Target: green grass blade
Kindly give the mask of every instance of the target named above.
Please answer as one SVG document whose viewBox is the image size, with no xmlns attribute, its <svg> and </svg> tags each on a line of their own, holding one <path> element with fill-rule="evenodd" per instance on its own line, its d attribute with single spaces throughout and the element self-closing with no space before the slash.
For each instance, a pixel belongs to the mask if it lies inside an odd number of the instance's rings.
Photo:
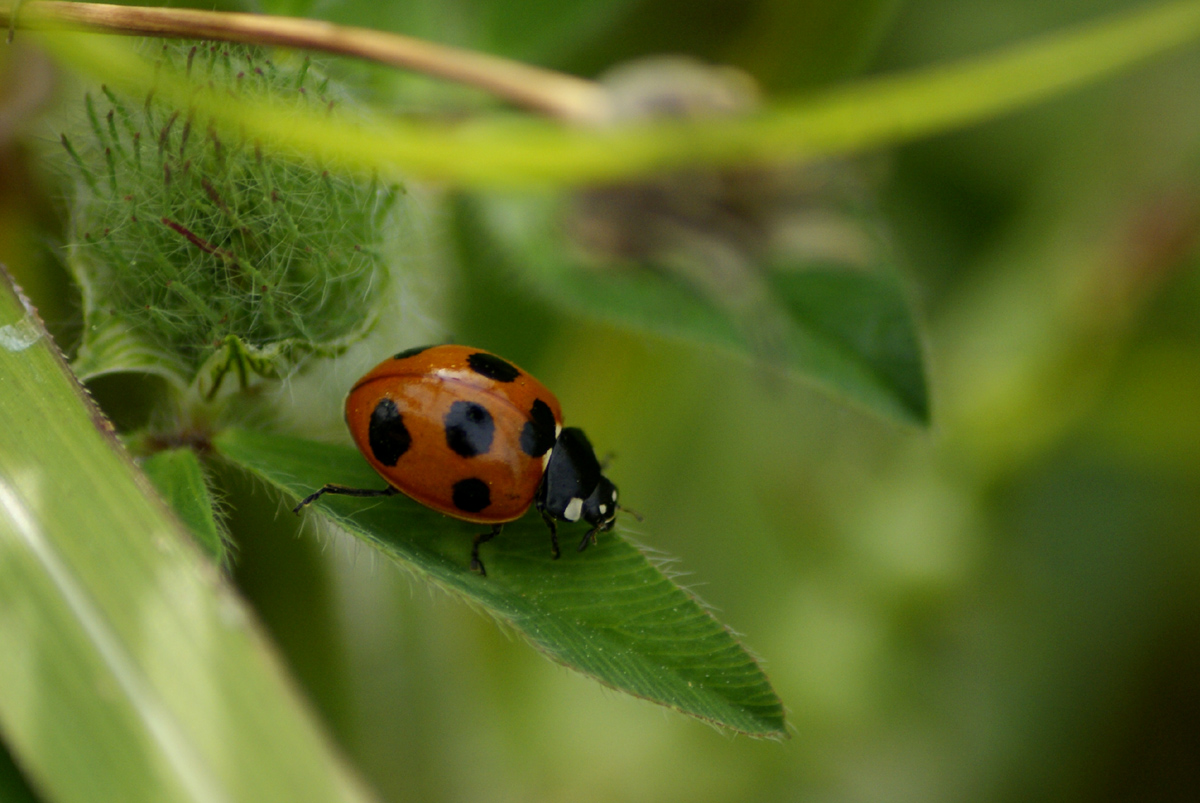
<svg viewBox="0 0 1200 803">
<path fill-rule="evenodd" d="M 1033 39 L 987 55 L 899 75 L 869 78 L 816 95 L 777 103 L 756 116 L 730 120 L 673 121 L 603 130 L 583 130 L 532 119 L 487 119 L 454 127 L 408 121 L 366 124 L 337 115 L 299 114 L 294 110 L 235 101 L 222 93 L 194 93 L 185 81 L 140 59 L 126 45 L 105 37 L 56 34 L 42 35 L 44 43 L 61 61 L 125 91 L 141 96 L 154 87 L 159 96 L 214 116 L 247 135 L 356 168 L 392 166 L 412 176 L 474 186 L 560 185 L 622 179 L 698 164 L 711 165 L 816 158 L 887 146 L 973 124 L 1023 107 L 1129 67 L 1200 37 L 1200 2 L 1185 0 L 1139 9 L 1070 30 Z"/>
<path fill-rule="evenodd" d="M 628 541 L 614 534 L 602 535 L 598 545 L 578 554 L 570 546 L 586 530 L 563 526 L 564 557 L 552 561 L 546 527 L 535 513 L 506 526 L 501 536 L 486 545 L 481 554 L 489 573 L 483 578 L 468 569 L 472 537 L 486 527 L 450 519 L 401 496 L 378 499 L 326 496 L 313 506 L 333 522 L 403 565 L 472 603 L 514 629 L 551 658 L 612 687 L 737 731 L 771 738 L 785 737 L 783 707 L 754 659 L 692 596 L 677 586 Z M 213 440 L 216 452 L 296 500 L 328 481 L 361 488 L 381 488 L 384 483 L 355 450 L 261 431 L 228 430 Z"/>
<path fill-rule="evenodd" d="M 216 516 L 213 503 L 201 463 L 192 449 L 176 448 L 158 452 L 141 462 L 141 468 L 167 503 L 191 533 L 201 548 L 219 565 L 227 565 L 229 557 Z"/>
<path fill-rule="evenodd" d="M 45 798 L 60 801 L 347 801 L 365 798 L 314 724 L 247 611 L 144 486 L 144 480 L 72 376 L 35 315 L 24 306 L 5 277 L 0 283 L 0 440 L 0 730 L 23 771 Z"/>
</svg>

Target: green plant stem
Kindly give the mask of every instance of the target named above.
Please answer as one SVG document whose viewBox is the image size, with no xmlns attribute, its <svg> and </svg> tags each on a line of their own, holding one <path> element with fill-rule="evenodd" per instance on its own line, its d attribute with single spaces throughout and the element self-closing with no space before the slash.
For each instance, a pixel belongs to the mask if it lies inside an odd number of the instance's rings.
<svg viewBox="0 0 1200 803">
<path fill-rule="evenodd" d="M 1186 0 L 1134 11 L 1019 44 L 989 55 L 892 76 L 869 78 L 816 95 L 774 104 L 757 115 L 732 119 L 669 121 L 604 128 L 567 127 L 545 120 L 490 117 L 456 126 L 401 120 L 367 124 L 333 113 L 288 114 L 285 109 L 196 94 L 187 83 L 111 43 L 57 35 L 42 39 L 62 62 L 140 96 L 151 90 L 181 105 L 195 107 L 247 135 L 359 169 L 376 169 L 390 165 L 414 177 L 478 187 L 555 186 L 631 179 L 686 167 L 746 164 L 816 159 L 888 146 L 971 125 L 1018 109 L 1124 69 L 1200 37 L 1200 1 Z"/>
</svg>

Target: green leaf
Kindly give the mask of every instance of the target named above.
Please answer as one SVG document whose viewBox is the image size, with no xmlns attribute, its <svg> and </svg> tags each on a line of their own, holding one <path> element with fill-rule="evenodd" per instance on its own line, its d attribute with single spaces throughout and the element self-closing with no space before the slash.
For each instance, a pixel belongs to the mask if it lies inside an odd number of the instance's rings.
<svg viewBox="0 0 1200 803">
<path fill-rule="evenodd" d="M 776 361 L 819 387 L 883 415 L 911 423 L 927 424 L 930 415 L 920 342 L 915 322 L 899 279 L 885 265 L 866 270 L 827 262 L 812 266 L 778 264 L 748 279 L 761 282 L 772 307 L 752 316 L 723 307 L 714 296 L 706 296 L 676 278 L 670 271 L 635 265 L 584 265 L 562 235 L 556 198 L 504 198 L 461 204 L 457 221 L 465 237 L 499 242 L 500 249 L 470 249 L 463 256 L 486 253 L 488 263 L 477 266 L 478 270 L 499 270 L 517 278 L 525 289 L 541 294 L 555 307 L 634 330 L 731 350 L 774 369 Z M 778 314 L 782 344 L 775 353 L 764 354 L 758 327 L 767 325 L 767 314 Z M 501 265 L 496 250 L 506 257 Z"/>
<path fill-rule="evenodd" d="M 758 664 L 694 597 L 674 584 L 640 550 L 616 534 L 602 535 L 597 545 L 580 554 L 568 548 L 558 562 L 551 559 L 547 528 L 535 513 L 507 525 L 502 534 L 484 547 L 482 555 L 489 574 L 483 578 L 468 569 L 472 537 L 488 527 L 451 519 L 402 496 L 374 500 L 326 495 L 313 505 L 330 520 L 399 563 L 474 604 L 519 633 L 550 658 L 614 688 L 665 705 L 695 717 L 751 735 L 775 738 L 786 737 L 783 708 Z M 216 452 L 295 499 L 329 482 L 360 488 L 381 488 L 385 483 L 355 450 L 276 434 L 233 429 L 214 438 Z M 563 527 L 564 546 L 583 534 L 583 528 Z"/>
<path fill-rule="evenodd" d="M 918 331 L 903 288 L 895 276 L 839 270 L 810 270 L 773 273 L 772 283 L 796 327 L 797 364 L 804 364 L 803 372 L 828 389 L 875 410 L 915 423 L 929 424 L 930 413 L 926 379 Z"/>
<path fill-rule="evenodd" d="M 202 466 L 194 451 L 189 448 L 175 448 L 158 452 L 142 461 L 141 468 L 204 551 L 219 565 L 227 565 L 229 561 L 227 547 L 222 537 L 222 531 L 217 522 L 213 502 Z"/>
<path fill-rule="evenodd" d="M 0 277 L 0 434 L 0 730 L 17 763 L 44 798 L 59 801 L 347 801 L 367 799 L 318 728 L 244 605 L 190 542 L 161 503 L 146 494 L 145 481 L 69 371 L 32 309 L 17 296 L 5 277 Z"/>
<path fill-rule="evenodd" d="M 409 120 L 365 122 L 337 114 L 301 112 L 278 103 L 241 101 L 220 93 L 196 93 L 177 75 L 155 67 L 112 38 L 54 34 L 39 37 L 62 62 L 141 97 L 153 87 L 158 96 L 210 116 L 254 138 L 351 167 L 376 169 L 389 164 L 411 176 L 473 186 L 558 186 L 642 176 L 688 166 L 807 160 L 892 145 L 970 125 L 1024 107 L 1124 69 L 1200 37 L 1200 1 L 1184 0 L 1135 10 L 1071 30 L 1037 38 L 991 54 L 896 75 L 869 78 L 824 92 L 774 103 L 759 114 L 738 119 L 674 120 L 604 129 L 571 128 L 532 118 L 495 117 L 452 127 Z"/>
</svg>

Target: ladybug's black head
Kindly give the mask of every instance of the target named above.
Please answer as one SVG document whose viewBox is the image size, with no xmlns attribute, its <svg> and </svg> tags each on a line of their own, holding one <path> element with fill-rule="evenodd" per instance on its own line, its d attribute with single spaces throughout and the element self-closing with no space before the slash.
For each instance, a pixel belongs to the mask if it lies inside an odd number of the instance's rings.
<svg viewBox="0 0 1200 803">
<path fill-rule="evenodd" d="M 607 532 L 613 528 L 618 507 L 618 491 L 615 485 L 605 476 L 601 475 L 594 491 L 584 502 L 582 510 L 582 518 L 601 532 Z"/>
</svg>

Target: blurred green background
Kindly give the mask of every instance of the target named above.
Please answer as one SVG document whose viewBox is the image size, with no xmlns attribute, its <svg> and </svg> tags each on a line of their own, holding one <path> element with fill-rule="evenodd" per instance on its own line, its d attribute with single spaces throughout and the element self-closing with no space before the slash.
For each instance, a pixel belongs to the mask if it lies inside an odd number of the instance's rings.
<svg viewBox="0 0 1200 803">
<path fill-rule="evenodd" d="M 226 476 L 237 559 L 232 572 L 350 761 L 384 800 L 878 801 L 1195 800 L 1200 783 L 1200 270 L 1200 51 L 1194 48 L 1001 120 L 871 157 L 879 204 L 924 326 L 935 422 L 927 432 L 882 421 L 797 383 L 769 384 L 744 360 L 584 322 L 530 300 L 519 313 L 490 301 L 437 193 L 416 204 L 402 238 L 415 266 L 402 282 L 411 304 L 374 341 L 284 389 L 285 416 L 307 433 L 340 439 L 340 388 L 391 348 L 447 336 L 500 352 L 539 376 L 601 450 L 617 454 L 610 474 L 644 522 L 623 519 L 623 531 L 679 561 L 672 565 L 760 657 L 789 710 L 794 738 L 781 744 L 736 738 L 606 689 L 550 663 L 479 614 L 334 533 L 301 532 L 278 499 Z M 589 75 L 636 55 L 677 51 L 746 68 L 772 93 L 797 93 L 857 75 L 895 71 L 973 54 L 1138 4 L 1105 0 L 911 0 L 612 1 L 278 2 L 260 10 L 310 15 L 428 37 Z M 63 341 L 78 336 L 77 302 L 52 254 L 61 230 L 53 193 L 32 178 L 29 141 L 51 133 L 30 122 L 5 128 L 0 164 L 0 260 L 35 267 L 18 277 Z M 361 76 L 381 101 L 454 104 L 455 93 L 418 79 L 365 69 Z M 121 381 L 94 389 L 118 422 L 141 419 Z M 29 61 L 7 57 L 7 103 L 28 83 Z"/>
</svg>

